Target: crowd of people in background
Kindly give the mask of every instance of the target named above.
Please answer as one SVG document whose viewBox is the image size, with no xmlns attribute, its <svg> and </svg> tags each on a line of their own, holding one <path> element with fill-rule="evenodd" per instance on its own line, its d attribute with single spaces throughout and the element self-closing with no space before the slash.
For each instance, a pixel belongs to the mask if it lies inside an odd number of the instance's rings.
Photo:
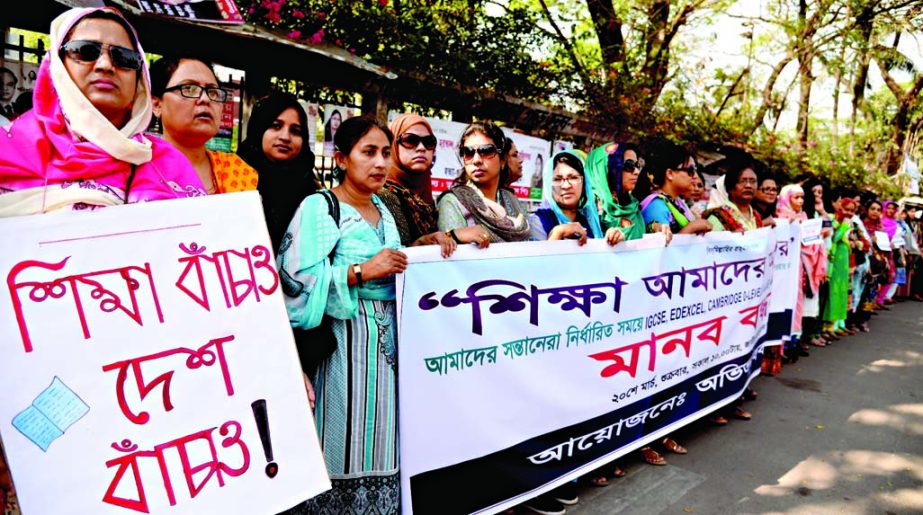
<svg viewBox="0 0 923 515">
<path fill-rule="evenodd" d="M 720 163 L 721 176 L 710 190 L 693 151 L 669 141 L 609 142 L 588 151 L 568 150 L 550 156 L 532 176 L 532 185 L 544 185 L 541 206 L 531 214 L 509 188 L 524 172 L 514 144 L 495 123 L 471 122 L 460 139 L 458 159 L 464 168 L 449 190 L 435 196 L 430 178 L 438 141 L 425 117 L 402 114 L 386 126 L 372 117 L 346 118 L 327 128 L 335 150 L 335 186 L 328 189 L 316 179 L 313 154 L 306 143 L 307 115 L 292 95 L 273 94 L 256 102 L 238 154 L 208 151 L 204 144 L 217 133 L 222 103 L 228 99 L 208 62 L 192 55 L 163 57 L 150 70 L 136 33 L 116 9 L 73 9 L 56 18 L 51 27 L 51 51 L 42 62 L 36 81 L 34 107 L 0 131 L 0 216 L 15 216 L 252 190 L 261 194 L 268 233 L 278 257 L 278 269 L 333 489 L 292 509 L 288 513 L 398 514 L 400 503 L 396 385 L 397 345 L 394 275 L 407 267 L 403 246 L 438 245 L 446 258 L 464 243 L 483 248 L 508 242 L 603 239 L 610 245 L 659 233 L 668 245 L 674 234 L 701 235 L 711 231 L 752 231 L 784 219 L 797 223 L 822 218 L 822 243 L 802 246 L 794 338 L 765 352 L 762 373 L 775 376 L 783 366 L 852 334 L 870 331 L 869 319 L 901 298 L 923 301 L 920 210 L 868 193 L 828 188 L 816 178 L 783 179 L 743 152 Z M 579 500 L 573 482 L 526 503 L 536 513 L 555 514 Z M 682 454 L 688 451 L 670 436 L 640 450 L 640 458 L 653 465 L 667 464 L 658 449 Z M 711 415 L 714 425 L 753 416 L 741 406 L 758 394 L 749 389 L 742 399 Z M 9 473 L 0 459 L 0 513 L 17 513 Z M 582 479 L 601 487 L 626 473 L 615 463 Z M 163 139 L 144 133 L 155 115 L 163 126 Z M 375 385 L 353 383 L 375 377 Z"/>
</svg>

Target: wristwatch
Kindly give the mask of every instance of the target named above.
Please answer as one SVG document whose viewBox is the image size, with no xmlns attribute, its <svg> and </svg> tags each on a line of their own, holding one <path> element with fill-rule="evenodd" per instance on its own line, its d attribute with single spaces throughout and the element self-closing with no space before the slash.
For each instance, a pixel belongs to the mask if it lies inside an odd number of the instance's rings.
<svg viewBox="0 0 923 515">
<path fill-rule="evenodd" d="M 356 285 L 360 287 L 363 286 L 362 270 L 360 264 L 352 264 L 352 270 L 356 279 Z"/>
</svg>

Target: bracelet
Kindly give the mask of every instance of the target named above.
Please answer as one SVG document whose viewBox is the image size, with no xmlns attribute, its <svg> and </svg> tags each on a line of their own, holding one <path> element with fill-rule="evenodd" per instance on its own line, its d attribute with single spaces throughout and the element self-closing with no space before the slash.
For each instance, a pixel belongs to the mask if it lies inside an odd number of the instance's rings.
<svg viewBox="0 0 923 515">
<path fill-rule="evenodd" d="M 363 286 L 363 282 L 361 266 L 360 264 L 355 264 L 351 266 L 356 280 L 356 284 L 359 288 Z"/>
<path fill-rule="evenodd" d="M 461 241 L 456 234 L 454 229 L 451 229 L 446 231 L 446 235 L 451 237 L 457 244 L 461 244 L 462 242 Z"/>
</svg>

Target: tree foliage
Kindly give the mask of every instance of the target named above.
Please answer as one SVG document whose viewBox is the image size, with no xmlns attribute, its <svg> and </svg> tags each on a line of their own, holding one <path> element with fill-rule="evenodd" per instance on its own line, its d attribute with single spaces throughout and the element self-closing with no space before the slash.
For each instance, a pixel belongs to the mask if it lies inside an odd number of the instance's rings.
<svg viewBox="0 0 923 515">
<path fill-rule="evenodd" d="M 307 43 L 337 45 L 397 73 L 443 86 L 457 84 L 570 109 L 613 129 L 613 137 L 636 139 L 656 134 L 686 143 L 720 146 L 727 143 L 747 148 L 792 176 L 808 172 L 827 177 L 834 184 L 893 189 L 892 175 L 904 154 L 918 155 L 923 137 L 923 72 L 899 52 L 899 38 L 923 34 L 923 4 L 918 0 L 764 0 L 756 12 L 754 3 L 729 0 L 245 0 L 239 2 L 250 20 Z M 703 74 L 704 62 L 692 58 L 695 50 L 712 43 L 703 37 L 717 18 L 739 20 L 747 60 Z M 821 114 L 818 105 L 829 105 L 828 91 L 833 94 L 833 115 Z M 748 8 L 729 15 L 728 8 L 745 4 Z M 886 85 L 874 90 L 872 76 Z M 851 114 L 840 117 L 840 105 Z M 895 77 L 910 78 L 903 85 Z"/>
</svg>

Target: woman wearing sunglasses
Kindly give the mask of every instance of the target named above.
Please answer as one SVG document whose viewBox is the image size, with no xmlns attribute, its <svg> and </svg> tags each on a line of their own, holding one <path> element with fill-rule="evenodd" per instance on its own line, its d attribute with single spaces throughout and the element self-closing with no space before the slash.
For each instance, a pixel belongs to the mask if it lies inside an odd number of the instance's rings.
<svg viewBox="0 0 923 515">
<path fill-rule="evenodd" d="M 318 190 L 314 172 L 314 155 L 304 143 L 304 132 L 308 130 L 307 114 L 294 96 L 282 93 L 273 93 L 257 101 L 247 125 L 247 138 L 241 143 L 238 154 L 258 172 L 257 189 L 262 197 L 265 218 L 274 250 L 279 248 L 287 228 L 301 201 Z"/>
<path fill-rule="evenodd" d="M 204 194 L 200 181 L 186 158 L 163 140 L 142 135 L 151 118 L 151 101 L 146 61 L 133 29 L 117 10 L 109 8 L 71 9 L 57 17 L 50 26 L 51 50 L 42 61 L 34 90 L 34 108 L 0 131 L 0 190 L 0 217 L 40 213 L 61 209 L 81 209 L 133 202 L 177 198 Z M 67 187 L 79 182 L 82 188 Z"/>
<path fill-rule="evenodd" d="M 378 195 L 391 213 L 400 234 L 402 244 L 408 246 L 423 236 L 436 232 L 438 228 L 438 220 L 435 203 L 432 196 L 431 171 L 434 163 L 437 140 L 429 123 L 419 115 L 407 113 L 399 116 L 389 124 L 389 128 L 394 135 L 391 151 L 391 164 L 387 180 Z M 468 235 L 461 233 L 462 242 L 474 241 L 474 232 L 470 230 Z"/>
<path fill-rule="evenodd" d="M 666 225 L 674 233 L 686 234 L 690 233 L 701 234 L 711 230 L 711 225 L 705 220 L 696 218 L 683 200 L 692 189 L 697 169 L 693 156 L 684 148 L 669 141 L 659 141 L 650 146 L 648 154 L 648 167 L 650 171 L 642 174 L 635 192 L 637 198 L 642 199 L 640 205 L 643 218 L 649 232 L 661 232 Z"/>
<path fill-rule="evenodd" d="M 601 219 L 607 241 L 614 244 L 622 240 L 640 239 L 644 236 L 646 227 L 641 213 L 639 201 L 632 195 L 644 167 L 644 160 L 639 157 L 637 146 L 630 143 L 618 142 L 610 142 L 591 151 L 587 159 L 587 174 L 601 212 Z M 669 240 L 672 234 L 666 224 L 657 229 L 664 233 Z"/>
<path fill-rule="evenodd" d="M 221 89 L 211 64 L 191 56 L 163 57 L 151 66 L 151 80 L 154 114 L 162 123 L 164 139 L 181 151 L 193 165 L 208 194 L 253 190 L 257 188 L 258 173 L 235 154 L 207 150 L 205 144 L 218 133 L 224 104 L 229 98 L 229 92 Z"/>
<path fill-rule="evenodd" d="M 491 243 L 531 240 L 531 232 L 526 213 L 514 195 L 500 187 L 506 179 L 506 137 L 496 125 L 488 122 L 475 122 L 468 126 L 463 133 L 459 146 L 460 155 L 464 170 L 455 181 L 455 185 L 441 196 L 438 202 L 439 219 L 438 224 L 440 230 L 445 231 L 459 242 L 475 242 L 483 249 Z"/>
</svg>

